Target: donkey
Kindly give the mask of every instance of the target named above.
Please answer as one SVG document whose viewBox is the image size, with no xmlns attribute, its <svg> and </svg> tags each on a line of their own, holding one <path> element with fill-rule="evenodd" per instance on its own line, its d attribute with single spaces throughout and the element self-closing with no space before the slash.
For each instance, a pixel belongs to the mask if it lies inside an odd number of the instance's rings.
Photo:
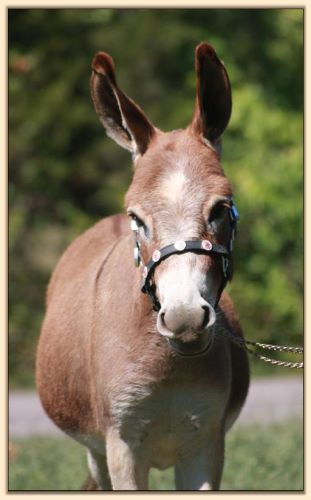
<svg viewBox="0 0 311 500">
<path fill-rule="evenodd" d="M 219 490 L 224 460 L 224 435 L 236 419 L 246 398 L 249 381 L 249 367 L 246 352 L 221 333 L 225 330 L 238 338 L 243 335 L 232 303 L 224 288 L 233 273 L 232 248 L 238 214 L 232 199 L 232 190 L 220 164 L 220 138 L 228 123 L 231 112 L 231 87 L 225 67 L 209 44 L 201 42 L 195 50 L 197 89 L 193 119 L 186 129 L 165 133 L 154 127 L 140 108 L 122 92 L 117 83 L 112 57 L 99 51 L 92 61 L 91 92 L 96 111 L 108 135 L 132 153 L 134 166 L 133 179 L 125 198 L 126 214 L 105 218 L 75 240 L 65 252 L 52 275 L 47 294 L 47 309 L 38 346 L 36 369 L 37 388 L 44 408 L 52 420 L 64 431 L 86 447 L 92 485 L 88 489 L 115 490 L 148 490 L 149 468 L 165 469 L 174 466 L 176 490 Z"/>
</svg>

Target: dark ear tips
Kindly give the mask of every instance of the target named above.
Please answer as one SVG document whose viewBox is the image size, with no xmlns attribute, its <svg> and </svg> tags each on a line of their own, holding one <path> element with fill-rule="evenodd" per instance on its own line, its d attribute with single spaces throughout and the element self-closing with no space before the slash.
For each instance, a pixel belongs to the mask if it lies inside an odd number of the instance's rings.
<svg viewBox="0 0 311 500">
<path fill-rule="evenodd" d="M 92 64 L 92 68 L 95 73 L 101 75 L 105 76 L 107 75 L 111 81 L 111 82 L 115 84 L 115 73 L 114 64 L 113 60 L 110 55 L 104 52 L 98 52 L 93 59 Z"/>
<path fill-rule="evenodd" d="M 206 42 L 202 42 L 196 47 L 195 52 L 196 59 L 202 60 L 208 56 L 211 57 L 215 57 L 216 55 L 216 53 L 213 47 L 207 43 Z"/>
<path fill-rule="evenodd" d="M 118 144 L 136 154 L 137 150 L 141 155 L 145 152 L 155 131 L 153 126 L 139 107 L 125 94 L 121 91 L 116 82 L 114 61 L 111 56 L 105 52 L 97 52 L 92 61 L 91 89 L 91 93 L 95 108 L 103 125 L 107 132 Z"/>
<path fill-rule="evenodd" d="M 202 42 L 196 47 L 195 52 L 195 66 L 197 73 L 201 69 L 204 64 L 204 63 L 208 63 L 208 60 L 212 62 L 217 62 L 221 64 L 218 58 L 215 50 L 212 46 L 205 42 Z"/>
</svg>

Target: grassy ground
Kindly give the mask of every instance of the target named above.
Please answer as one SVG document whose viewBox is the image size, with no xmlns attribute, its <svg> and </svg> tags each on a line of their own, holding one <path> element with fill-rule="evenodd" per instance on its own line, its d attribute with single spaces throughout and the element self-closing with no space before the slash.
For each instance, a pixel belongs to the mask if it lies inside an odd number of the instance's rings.
<svg viewBox="0 0 311 500">
<path fill-rule="evenodd" d="M 222 490 L 265 491 L 301 491 L 303 487 L 303 430 L 301 420 L 294 420 L 265 427 L 256 426 L 238 427 L 230 432 L 227 439 L 225 467 L 222 484 Z M 37 438 L 13 441 L 9 471 L 9 491 L 78 490 L 87 476 L 87 470 L 85 452 L 82 447 L 69 439 Z M 169 490 L 174 489 L 172 469 L 163 472 L 152 470 L 150 481 L 150 490 Z"/>
</svg>

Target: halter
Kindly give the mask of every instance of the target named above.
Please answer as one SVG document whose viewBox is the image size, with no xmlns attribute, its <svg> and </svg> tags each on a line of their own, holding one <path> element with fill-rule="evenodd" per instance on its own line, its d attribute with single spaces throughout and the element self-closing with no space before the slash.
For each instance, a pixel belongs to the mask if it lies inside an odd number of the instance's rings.
<svg viewBox="0 0 311 500">
<path fill-rule="evenodd" d="M 236 228 L 239 217 L 238 211 L 232 200 L 230 200 L 229 214 L 231 229 L 231 234 L 229 242 L 229 248 L 219 244 L 213 243 L 206 239 L 202 240 L 179 240 L 158 250 L 154 251 L 152 257 L 147 264 L 143 267 L 141 289 L 142 293 L 147 293 L 150 298 L 155 311 L 160 311 L 161 305 L 156 295 L 156 286 L 152 279 L 155 269 L 159 264 L 170 256 L 176 254 L 182 254 L 189 252 L 200 254 L 205 254 L 220 257 L 222 262 L 222 269 L 223 277 L 216 302 L 215 309 L 218 304 L 222 292 L 226 285 L 232 278 L 232 273 L 229 266 L 229 261 L 233 248 L 233 244 L 236 234 Z M 136 221 L 132 219 L 131 228 L 133 232 L 135 244 L 134 249 L 134 260 L 137 268 L 141 263 L 141 246 L 138 237 L 138 227 Z"/>
</svg>

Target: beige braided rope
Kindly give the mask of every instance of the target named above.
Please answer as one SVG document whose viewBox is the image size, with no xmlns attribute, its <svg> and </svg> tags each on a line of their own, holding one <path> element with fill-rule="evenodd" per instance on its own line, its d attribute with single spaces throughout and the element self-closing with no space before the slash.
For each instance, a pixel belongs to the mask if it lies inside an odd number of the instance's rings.
<svg viewBox="0 0 311 500">
<path fill-rule="evenodd" d="M 245 350 L 249 353 L 256 357 L 256 358 L 273 365 L 289 368 L 303 369 L 303 362 L 293 362 L 283 361 L 272 359 L 257 353 L 252 349 L 247 346 L 253 346 L 258 347 L 269 350 L 280 352 L 289 352 L 299 354 L 303 354 L 304 349 L 300 347 L 282 346 L 257 342 L 253 342 L 240 337 L 235 336 L 229 331 L 223 328 L 222 327 L 219 331 L 225 336 Z"/>
</svg>

